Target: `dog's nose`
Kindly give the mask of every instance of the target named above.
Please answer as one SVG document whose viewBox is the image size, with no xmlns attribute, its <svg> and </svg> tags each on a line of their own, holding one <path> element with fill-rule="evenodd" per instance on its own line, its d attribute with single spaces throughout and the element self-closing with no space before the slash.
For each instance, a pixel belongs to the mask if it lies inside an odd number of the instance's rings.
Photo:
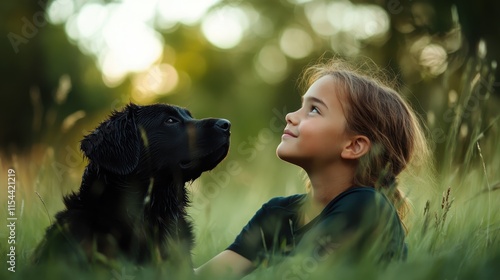
<svg viewBox="0 0 500 280">
<path fill-rule="evenodd" d="M 224 131 L 229 131 L 231 126 L 231 124 L 228 120 L 224 119 L 218 119 L 215 124 L 215 125 Z"/>
</svg>

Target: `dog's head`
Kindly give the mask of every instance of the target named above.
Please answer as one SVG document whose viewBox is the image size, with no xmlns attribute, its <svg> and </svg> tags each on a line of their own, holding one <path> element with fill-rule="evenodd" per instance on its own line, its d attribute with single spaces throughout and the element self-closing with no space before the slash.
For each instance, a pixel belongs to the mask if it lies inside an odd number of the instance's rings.
<svg viewBox="0 0 500 280">
<path fill-rule="evenodd" d="M 101 169 L 119 175 L 125 175 L 140 172 L 147 170 L 152 175 L 173 172 L 181 173 L 182 177 L 185 182 L 196 179 L 202 172 L 212 169 L 226 156 L 229 146 L 230 122 L 224 119 L 194 119 L 188 110 L 175 106 L 163 104 L 144 106 L 130 104 L 122 110 L 114 113 L 81 141 L 81 149 L 87 158 Z"/>
</svg>

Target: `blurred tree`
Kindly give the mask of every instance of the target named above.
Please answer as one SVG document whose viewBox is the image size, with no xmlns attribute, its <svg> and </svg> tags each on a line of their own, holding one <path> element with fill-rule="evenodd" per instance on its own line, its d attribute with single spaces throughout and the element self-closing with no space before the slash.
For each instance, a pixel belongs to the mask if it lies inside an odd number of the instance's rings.
<svg viewBox="0 0 500 280">
<path fill-rule="evenodd" d="M 0 84 L 0 91 L 2 95 L 1 109 L 2 115 L 1 121 L 0 142 L 2 146 L 7 145 L 11 150 L 14 146 L 23 147 L 30 144 L 32 135 L 33 112 L 30 97 L 30 92 L 46 92 L 51 88 L 43 72 L 46 68 L 41 43 L 44 23 L 38 21 L 38 16 L 33 16 L 45 7 L 33 1 L 3 1 L 0 11 L 1 27 L 3 38 L 0 44 L 0 52 L 2 56 L 2 62 L 0 66 L 0 72 L 3 78 Z M 46 103 L 49 96 L 45 95 L 40 98 L 40 102 Z M 33 23 L 35 18 L 37 24 Z"/>
</svg>

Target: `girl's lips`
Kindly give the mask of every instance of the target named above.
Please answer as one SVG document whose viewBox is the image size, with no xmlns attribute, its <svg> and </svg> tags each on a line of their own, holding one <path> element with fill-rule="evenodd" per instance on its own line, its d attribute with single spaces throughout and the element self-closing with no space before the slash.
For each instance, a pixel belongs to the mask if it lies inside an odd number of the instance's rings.
<svg viewBox="0 0 500 280">
<path fill-rule="evenodd" d="M 285 129 L 283 133 L 283 136 L 290 136 L 295 138 L 298 136 L 294 134 L 291 130 L 287 129 Z"/>
</svg>

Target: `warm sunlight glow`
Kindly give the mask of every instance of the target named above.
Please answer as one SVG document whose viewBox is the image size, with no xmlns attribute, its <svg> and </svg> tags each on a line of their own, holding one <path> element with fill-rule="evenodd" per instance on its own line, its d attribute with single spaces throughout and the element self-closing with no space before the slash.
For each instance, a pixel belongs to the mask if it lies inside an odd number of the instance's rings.
<svg viewBox="0 0 500 280">
<path fill-rule="evenodd" d="M 243 37 L 244 32 L 248 25 L 248 20 L 245 13 L 239 8 L 229 6 L 225 6 L 210 13 L 203 19 L 202 28 L 203 33 L 209 42 L 215 46 L 224 49 L 232 48 L 239 44 Z"/>
<path fill-rule="evenodd" d="M 280 41 L 280 47 L 283 52 L 288 56 L 292 58 L 297 59 L 303 58 L 307 56 L 312 52 L 313 48 L 313 43 L 312 39 L 308 33 L 301 29 L 297 28 L 287 28 L 281 36 Z"/>
<path fill-rule="evenodd" d="M 176 69 L 171 64 L 162 64 L 153 66 L 145 72 L 136 75 L 133 80 L 134 89 L 132 93 L 132 97 L 135 102 L 141 103 L 150 101 L 159 95 L 164 95 L 172 92 L 178 84 L 179 80 L 179 75 Z"/>
<path fill-rule="evenodd" d="M 388 14 L 382 7 L 372 4 L 353 4 L 349 1 L 334 1 L 330 2 L 322 1 L 314 1 L 305 4 L 305 9 L 306 15 L 314 31 L 320 35 L 331 37 L 332 41 L 332 46 L 335 50 L 347 55 L 354 55 L 358 53 L 354 47 L 360 44 L 352 41 L 361 41 L 370 43 L 376 45 L 381 45 L 387 41 L 390 24 L 390 20 Z"/>
<path fill-rule="evenodd" d="M 448 65 L 447 60 L 447 54 L 443 47 L 439 45 L 435 44 L 430 44 L 423 48 L 421 52 L 419 61 L 421 66 L 423 66 L 426 71 L 430 74 L 434 76 L 440 75 L 446 70 Z"/>
<path fill-rule="evenodd" d="M 49 6 L 47 12 L 49 19 L 52 23 L 65 23 L 65 29 L 71 41 L 77 45 L 83 53 L 94 57 L 100 70 L 105 84 L 111 87 L 118 86 L 129 75 L 143 74 L 150 78 L 152 70 L 164 73 L 167 66 L 163 66 L 162 70 L 153 70 L 161 61 L 164 54 L 164 37 L 154 29 L 159 28 L 167 32 L 180 24 L 191 25 L 200 24 L 202 33 L 209 43 L 220 49 L 230 49 L 239 45 L 246 36 L 252 34 L 265 37 L 273 35 L 273 20 L 257 13 L 250 4 L 242 2 L 217 6 L 222 0 L 122 0 L 107 2 L 85 2 L 79 3 L 74 0 L 54 0 Z M 379 6 L 370 4 L 353 4 L 348 0 L 331 1 L 288 0 L 293 4 L 304 6 L 306 15 L 313 29 L 318 35 L 330 38 L 332 50 L 345 55 L 356 55 L 364 43 L 379 44 L 388 38 L 389 20 L 387 13 Z M 287 58 L 300 59 L 307 57 L 314 51 L 314 41 L 308 30 L 298 26 L 290 26 L 282 31 L 276 41 L 262 48 L 256 57 L 254 65 L 258 75 L 268 83 L 280 82 L 286 75 L 288 69 Z M 161 90 L 142 86 L 144 92 L 168 91 L 162 81 Z M 431 63 L 428 58 L 430 51 L 426 51 L 421 58 L 422 64 Z M 433 72 L 443 70 L 434 66 Z M 135 80 L 145 80 L 136 76 Z"/>
<path fill-rule="evenodd" d="M 178 23 L 182 23 L 188 25 L 192 25 L 198 23 L 199 21 L 211 7 L 219 2 L 221 0 L 181 0 L 183 1 L 175 0 L 159 0 L 158 3 L 158 11 L 161 23 L 165 27 L 169 27 L 174 25 Z"/>
<path fill-rule="evenodd" d="M 108 10 L 103 6 L 99 4 L 88 4 L 83 7 L 78 14 L 76 18 L 76 24 L 78 31 L 78 36 L 86 39 L 90 39 L 98 33 L 106 22 L 106 18 L 107 18 L 109 14 Z"/>
<path fill-rule="evenodd" d="M 77 14 L 71 15 L 66 23 L 66 31 L 69 37 L 77 43 L 82 52 L 94 56 L 97 60 L 98 66 L 101 70 L 105 84 L 111 87 L 119 85 L 128 74 L 140 72 L 147 70 L 155 63 L 161 59 L 163 51 L 163 39 L 148 22 L 153 17 L 155 0 L 146 0 L 142 2 L 135 0 L 126 0 L 121 3 L 113 3 L 105 5 L 93 3 L 85 4 Z"/>
<path fill-rule="evenodd" d="M 241 40 L 249 24 L 246 14 L 241 9 L 233 7 L 220 8 L 206 16 L 207 11 L 221 0 L 125 0 L 100 3 L 92 2 L 83 2 L 77 5 L 74 0 L 54 0 L 48 8 L 47 13 L 50 21 L 55 24 L 65 23 L 65 30 L 71 41 L 77 45 L 83 53 L 94 57 L 101 71 L 105 84 L 111 87 L 119 85 L 129 74 L 145 72 L 145 76 L 151 76 L 151 72 L 157 67 L 162 76 L 177 77 L 168 66 L 153 66 L 161 60 L 164 51 L 163 38 L 154 28 L 159 28 L 173 27 L 179 23 L 191 25 L 199 23 L 204 17 L 203 26 L 203 33 L 211 43 L 220 48 L 230 48 L 236 46 Z M 162 82 L 169 79 L 163 79 L 158 88 L 143 87 L 148 92 L 166 92 L 171 90 L 170 85 L 178 83 L 171 81 L 167 83 Z"/>
<path fill-rule="evenodd" d="M 144 25 L 138 24 L 130 24 L 122 23 L 119 27 L 117 21 L 117 25 L 108 25 L 104 32 L 104 36 L 107 48 L 107 50 L 103 51 L 99 59 L 99 65 L 103 71 L 103 75 L 108 78 L 108 82 L 112 81 L 116 81 L 120 82 L 128 72 L 139 72 L 147 69 L 161 57 L 162 53 L 162 44 L 161 37 L 157 35 L 155 31 Z"/>
<path fill-rule="evenodd" d="M 255 60 L 254 65 L 256 71 L 261 79 L 270 84 L 281 82 L 286 76 L 288 68 L 287 60 L 282 51 L 276 46 L 272 45 L 268 45 L 261 49 Z"/>
<path fill-rule="evenodd" d="M 168 64 L 162 64 L 151 67 L 148 71 L 138 74 L 134 80 L 134 85 L 141 91 L 146 92 L 150 92 L 159 95 L 165 94 L 171 92 L 177 85 L 179 80 L 179 76 L 176 69 L 172 65 Z"/>
<path fill-rule="evenodd" d="M 48 21 L 53 24 L 59 24 L 63 23 L 68 20 L 70 16 L 74 14 L 75 10 L 75 6 L 73 1 L 71 0 L 53 0 L 55 1 L 51 2 L 46 11 L 47 15 Z"/>
<path fill-rule="evenodd" d="M 352 33 L 357 39 L 362 40 L 371 39 L 369 38 L 382 36 L 389 31 L 389 18 L 386 12 L 380 6 L 368 4 L 366 5 L 362 4 L 356 5 L 348 1 L 339 1 L 337 2 L 332 2 L 328 7 L 328 18 L 331 25 L 337 30 Z"/>
</svg>

